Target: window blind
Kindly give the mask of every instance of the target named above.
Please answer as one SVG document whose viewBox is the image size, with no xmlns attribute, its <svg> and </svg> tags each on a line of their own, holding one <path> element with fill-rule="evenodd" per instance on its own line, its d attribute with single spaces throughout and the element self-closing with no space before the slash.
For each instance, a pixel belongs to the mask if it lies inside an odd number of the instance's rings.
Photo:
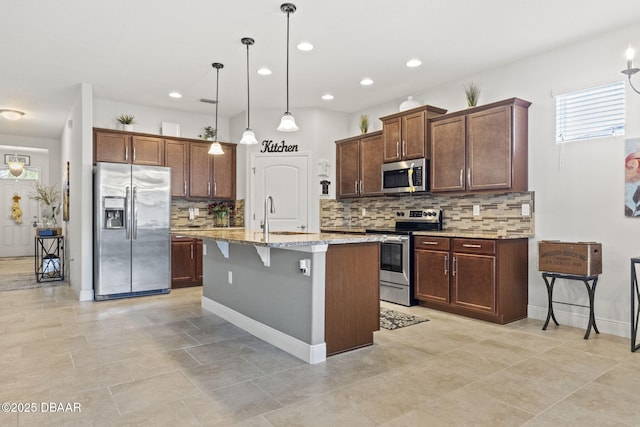
<svg viewBox="0 0 640 427">
<path fill-rule="evenodd" d="M 556 143 L 589 139 L 608 136 L 624 135 L 625 119 L 624 82 L 621 81 L 605 85 L 581 90 L 556 96 Z"/>
</svg>

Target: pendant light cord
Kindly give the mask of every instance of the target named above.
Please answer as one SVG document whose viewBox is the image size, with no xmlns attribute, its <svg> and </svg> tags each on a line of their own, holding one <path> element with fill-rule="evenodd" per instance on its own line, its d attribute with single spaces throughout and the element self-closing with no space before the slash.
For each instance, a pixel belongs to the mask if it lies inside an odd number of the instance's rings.
<svg viewBox="0 0 640 427">
<path fill-rule="evenodd" d="M 289 37 L 289 21 L 290 13 L 291 12 L 287 11 L 287 38 L 286 61 L 286 113 L 290 115 L 289 108 Z"/>
<path fill-rule="evenodd" d="M 218 103 L 219 97 L 218 93 L 219 89 L 219 72 L 220 68 L 216 68 L 216 101 L 215 122 L 215 127 L 216 133 L 215 131 L 214 141 L 217 142 L 218 140 Z"/>
<path fill-rule="evenodd" d="M 247 100 L 247 129 L 250 129 L 250 93 L 249 72 L 249 48 L 250 44 L 248 43 L 246 44 L 247 48 Z"/>
</svg>

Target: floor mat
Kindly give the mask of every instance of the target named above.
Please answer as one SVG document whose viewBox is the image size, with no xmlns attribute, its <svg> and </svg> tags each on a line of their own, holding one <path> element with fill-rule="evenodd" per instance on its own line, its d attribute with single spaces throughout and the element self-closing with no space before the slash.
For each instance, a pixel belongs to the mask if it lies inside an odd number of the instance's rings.
<svg viewBox="0 0 640 427">
<path fill-rule="evenodd" d="M 384 308 L 380 308 L 380 327 L 390 330 L 398 329 L 404 327 L 428 321 L 428 319 L 415 316 Z"/>
</svg>

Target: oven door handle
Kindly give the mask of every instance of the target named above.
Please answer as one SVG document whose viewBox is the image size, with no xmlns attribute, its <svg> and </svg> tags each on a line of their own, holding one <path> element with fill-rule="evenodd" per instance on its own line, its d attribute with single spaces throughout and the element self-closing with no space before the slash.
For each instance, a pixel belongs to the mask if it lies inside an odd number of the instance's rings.
<svg viewBox="0 0 640 427">
<path fill-rule="evenodd" d="M 385 240 L 381 243 L 388 243 L 386 242 L 395 243 L 401 243 L 408 242 L 409 239 L 408 236 L 386 236 Z"/>
</svg>

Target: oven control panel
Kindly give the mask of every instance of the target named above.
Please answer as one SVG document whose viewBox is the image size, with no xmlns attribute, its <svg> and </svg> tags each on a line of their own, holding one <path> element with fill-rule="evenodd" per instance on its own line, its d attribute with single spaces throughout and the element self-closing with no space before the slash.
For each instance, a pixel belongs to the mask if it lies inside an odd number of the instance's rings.
<svg viewBox="0 0 640 427">
<path fill-rule="evenodd" d="M 404 221 L 434 222 L 441 222 L 442 218 L 442 211 L 437 209 L 421 209 L 419 210 L 410 210 L 400 211 L 396 212 L 396 219 Z"/>
</svg>

